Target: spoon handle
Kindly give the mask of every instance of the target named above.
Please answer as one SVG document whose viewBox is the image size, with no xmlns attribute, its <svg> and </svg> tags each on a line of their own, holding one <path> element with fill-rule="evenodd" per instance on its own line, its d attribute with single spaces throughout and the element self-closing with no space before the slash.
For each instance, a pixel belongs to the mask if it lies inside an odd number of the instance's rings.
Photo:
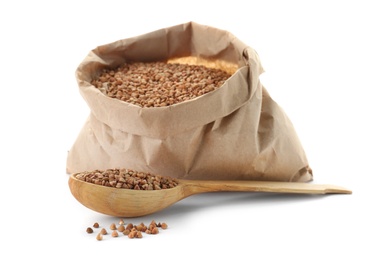
<svg viewBox="0 0 390 260">
<path fill-rule="evenodd" d="M 326 194 L 330 193 L 341 194 L 351 194 L 352 191 L 339 186 L 324 184 L 301 183 L 297 182 L 282 182 L 260 181 L 239 181 L 231 180 L 233 181 L 207 180 L 179 180 L 184 186 L 184 191 L 187 196 L 194 194 L 207 192 L 226 191 L 268 192 L 283 193 L 319 194 Z"/>
</svg>

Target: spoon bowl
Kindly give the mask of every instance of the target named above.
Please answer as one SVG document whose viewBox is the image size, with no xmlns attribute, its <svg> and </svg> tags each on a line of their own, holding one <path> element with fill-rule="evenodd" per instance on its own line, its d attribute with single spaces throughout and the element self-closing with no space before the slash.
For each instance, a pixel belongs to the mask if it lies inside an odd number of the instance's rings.
<svg viewBox="0 0 390 260">
<path fill-rule="evenodd" d="M 108 187 L 87 182 L 77 179 L 73 173 L 69 179 L 69 186 L 72 194 L 81 204 L 97 212 L 112 216 L 123 217 L 136 217 L 150 214 L 168 207 L 179 200 L 182 196 L 183 189 L 183 185 L 179 185 L 173 188 L 157 190 L 137 190 L 120 188 Z"/>
<path fill-rule="evenodd" d="M 137 217 L 151 214 L 160 211 L 185 198 L 192 195 L 206 192 L 229 191 L 264 192 L 289 193 L 316 194 L 327 194 L 331 193 L 346 194 L 352 194 L 350 190 L 337 186 L 333 185 L 287 182 L 251 181 L 241 181 L 199 180 L 178 180 L 178 185 L 172 188 L 157 190 L 138 190 L 108 187 L 83 181 L 76 178 L 77 172 L 70 175 L 68 183 L 72 195 L 82 204 L 90 209 L 103 214 L 119 217 Z"/>
</svg>

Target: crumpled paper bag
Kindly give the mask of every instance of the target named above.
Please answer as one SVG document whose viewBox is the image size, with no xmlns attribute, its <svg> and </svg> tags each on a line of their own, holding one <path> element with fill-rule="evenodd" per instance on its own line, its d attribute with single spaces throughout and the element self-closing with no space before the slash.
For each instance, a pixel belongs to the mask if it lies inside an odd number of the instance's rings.
<svg viewBox="0 0 390 260">
<path fill-rule="evenodd" d="M 67 160 L 67 172 L 71 173 L 99 169 L 126 168 L 185 179 L 264 180 L 273 181 L 311 181 L 312 174 L 303 148 L 291 122 L 280 106 L 272 100 L 269 94 L 259 80 L 259 76 L 263 71 L 257 52 L 242 42 L 229 32 L 212 27 L 189 22 L 100 46 L 92 50 L 77 68 L 76 76 L 80 92 L 90 108 L 91 112 L 69 152 Z M 192 100 L 165 107 L 143 108 L 107 96 L 91 84 L 92 79 L 104 68 L 114 68 L 125 62 L 138 61 L 187 61 L 195 64 L 202 64 L 235 72 L 221 88 Z"/>
</svg>

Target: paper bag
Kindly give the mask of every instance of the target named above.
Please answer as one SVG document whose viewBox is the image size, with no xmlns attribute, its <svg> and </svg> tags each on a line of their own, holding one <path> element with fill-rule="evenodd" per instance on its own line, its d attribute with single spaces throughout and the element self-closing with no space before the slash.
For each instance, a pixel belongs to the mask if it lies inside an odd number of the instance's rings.
<svg viewBox="0 0 390 260">
<path fill-rule="evenodd" d="M 67 173 L 113 168 L 126 168 L 184 179 L 207 179 L 289 181 L 311 181 L 312 174 L 303 148 L 291 122 L 279 105 L 272 100 L 269 94 L 259 80 L 259 76 L 263 71 L 258 55 L 253 49 L 242 42 L 229 32 L 212 27 L 190 22 L 100 46 L 90 52 L 77 68 L 76 76 L 80 92 L 90 108 L 91 112 L 68 154 Z M 104 68 L 114 68 L 126 62 L 171 61 L 187 57 L 199 64 L 235 71 L 233 75 L 218 89 L 191 100 L 164 107 L 144 108 L 107 96 L 90 83 Z"/>
</svg>

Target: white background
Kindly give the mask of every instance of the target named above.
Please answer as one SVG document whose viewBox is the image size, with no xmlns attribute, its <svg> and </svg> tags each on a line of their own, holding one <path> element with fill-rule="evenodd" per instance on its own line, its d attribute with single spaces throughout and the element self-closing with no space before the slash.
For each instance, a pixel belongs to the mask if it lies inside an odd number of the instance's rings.
<svg viewBox="0 0 390 260">
<path fill-rule="evenodd" d="M 0 5 L 0 84 L 1 88 L 0 113 L 1 187 L 0 244 L 2 255 L 8 254 L 7 259 L 46 257 L 105 259 L 121 258 L 154 259 L 354 259 L 389 259 L 389 174 L 390 145 L 389 132 L 390 42 L 389 38 L 390 10 L 384 1 L 179 1 L 2 1 Z M 304 147 L 314 172 L 315 183 L 329 183 L 344 186 L 353 190 L 353 195 L 310 196 L 273 194 L 231 193 L 206 194 L 190 197 L 162 212 L 136 219 L 124 219 L 128 222 L 148 223 L 153 219 L 167 222 L 170 228 L 155 236 L 148 236 L 140 240 L 107 237 L 102 241 L 96 241 L 95 234 L 89 236 L 84 230 L 95 222 L 107 227 L 118 219 L 93 212 L 77 202 L 69 192 L 65 170 L 66 156 L 90 111 L 79 93 L 74 72 L 89 51 L 97 46 L 189 21 L 193 21 L 229 31 L 257 51 L 266 72 L 259 77 L 271 95 L 284 109 L 292 121 Z"/>
</svg>

